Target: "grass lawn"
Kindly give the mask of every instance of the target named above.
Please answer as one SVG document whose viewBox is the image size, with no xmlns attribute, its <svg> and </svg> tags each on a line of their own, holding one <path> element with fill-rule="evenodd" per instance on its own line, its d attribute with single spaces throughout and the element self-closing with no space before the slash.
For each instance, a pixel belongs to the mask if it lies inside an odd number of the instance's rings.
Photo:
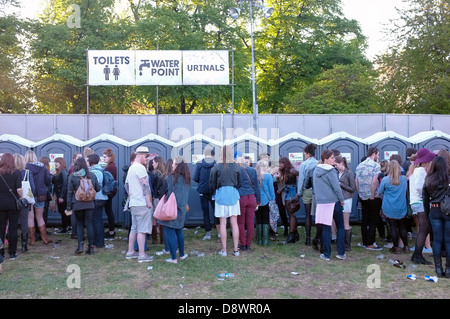
<svg viewBox="0 0 450 319">
<path fill-rule="evenodd" d="M 0 277 L 0 299 L 222 299 L 252 299 L 256 300 L 283 299 L 446 299 L 450 290 L 450 279 L 440 277 L 437 283 L 424 280 L 425 275 L 435 275 L 434 265 L 412 265 L 409 254 L 393 255 L 386 247 L 381 251 L 371 251 L 355 246 L 360 240 L 360 226 L 354 225 L 353 230 L 352 249 L 345 260 L 335 259 L 336 247 L 332 244 L 332 260 L 326 261 L 319 258 L 319 253 L 310 247 L 304 245 L 304 227 L 299 227 L 300 241 L 294 244 L 282 245 L 283 235 L 264 248 L 253 243 L 252 250 L 243 252 L 237 257 L 232 255 L 231 239 L 228 233 L 228 257 L 223 257 L 217 253 L 220 249 L 215 230 L 211 241 L 203 241 L 204 230 L 199 228 L 188 228 L 184 230 L 186 252 L 190 257 L 173 265 L 164 261 L 169 255 L 156 256 L 151 263 L 138 263 L 136 259 L 125 260 L 127 230 L 118 229 L 115 240 L 106 240 L 106 244 L 115 246 L 111 248 L 96 249 L 94 255 L 74 255 L 77 243 L 69 234 L 49 236 L 55 241 L 60 240 L 59 244 L 44 245 L 40 240 L 25 253 L 20 253 L 20 242 L 18 249 L 19 258 L 10 261 L 7 253 L 3 267 L 3 273 Z M 161 244 L 152 245 L 149 239 L 147 253 L 152 254 L 163 249 Z M 233 272 L 236 277 L 218 281 L 218 274 L 223 272 Z M 390 258 L 402 261 L 406 268 L 398 268 L 389 263 Z M 416 274 L 417 280 L 407 279 L 407 274 Z M 431 254 L 423 254 L 427 260 L 432 261 Z M 408 245 L 414 247 L 414 239 Z M 379 245 L 387 244 L 378 240 Z M 279 227 L 279 235 L 284 232 Z M 384 259 L 376 258 L 382 254 Z"/>
</svg>

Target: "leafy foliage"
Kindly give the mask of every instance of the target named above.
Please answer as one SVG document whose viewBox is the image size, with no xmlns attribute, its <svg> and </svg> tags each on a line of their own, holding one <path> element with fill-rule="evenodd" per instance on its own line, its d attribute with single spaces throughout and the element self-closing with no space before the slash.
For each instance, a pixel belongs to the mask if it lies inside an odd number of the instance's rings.
<svg viewBox="0 0 450 319">
<path fill-rule="evenodd" d="M 248 1 L 217 0 L 81 0 L 76 3 L 79 8 L 79 27 L 69 23 L 73 17 L 73 0 L 45 0 L 46 7 L 38 21 L 25 21 L 0 10 L 0 112 L 29 113 L 87 113 L 86 50 L 233 50 L 234 86 L 89 86 L 89 113 L 136 113 L 140 114 L 173 113 L 252 113 L 252 92 L 250 12 Z M 264 5 L 274 7 L 273 15 L 266 20 L 258 6 L 253 7 L 254 29 L 253 46 L 255 57 L 257 103 L 260 113 L 351 113 L 374 112 L 449 113 L 450 82 L 448 78 L 449 62 L 449 4 L 443 0 L 404 0 L 412 4 L 401 14 L 405 25 L 389 31 L 395 36 L 390 51 L 377 59 L 375 68 L 365 56 L 366 40 L 357 22 L 343 17 L 340 0 L 267 0 Z M 228 8 L 241 6 L 241 16 L 234 21 L 229 15 Z M 21 0 L 0 0 L 3 5 L 17 6 Z"/>
</svg>

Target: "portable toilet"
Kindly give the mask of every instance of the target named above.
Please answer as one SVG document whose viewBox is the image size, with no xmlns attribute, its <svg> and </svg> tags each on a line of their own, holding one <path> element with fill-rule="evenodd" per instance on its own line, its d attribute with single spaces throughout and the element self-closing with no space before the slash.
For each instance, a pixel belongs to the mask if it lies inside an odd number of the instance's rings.
<svg viewBox="0 0 450 319">
<path fill-rule="evenodd" d="M 70 166 L 72 161 L 72 155 L 78 152 L 81 152 L 81 148 L 83 144 L 83 141 L 68 135 L 60 134 L 55 134 L 51 136 L 35 143 L 34 147 L 38 160 L 42 157 L 48 157 L 50 160 L 50 173 L 54 175 L 54 162 L 55 158 L 62 157 L 66 162 L 67 168 L 68 170 Z M 49 208 L 47 222 L 50 224 L 58 224 L 62 221 L 59 212 L 53 212 Z"/>
<path fill-rule="evenodd" d="M 301 164 L 304 160 L 304 155 L 303 151 L 305 146 L 311 143 L 317 145 L 315 157 L 316 159 L 320 159 L 320 153 L 318 153 L 319 146 L 318 144 L 318 140 L 314 138 L 309 138 L 298 133 L 294 132 L 287 135 L 275 141 L 272 146 L 272 150 L 278 148 L 279 155 L 278 160 L 282 157 L 287 157 L 291 162 L 294 167 L 298 170 Z M 300 207 L 295 215 L 297 218 L 298 223 L 304 223 L 306 216 L 305 209 L 302 201 Z"/>
<path fill-rule="evenodd" d="M 214 148 L 216 161 L 219 157 L 219 153 L 223 144 L 216 140 L 207 137 L 201 134 L 197 134 L 189 138 L 180 141 L 174 144 L 172 151 L 172 157 L 173 159 L 178 156 L 182 156 L 190 169 L 191 181 L 191 186 L 190 188 L 188 202 L 190 209 L 185 222 L 185 225 L 189 226 L 196 225 L 203 225 L 203 215 L 200 201 L 197 189 L 197 184 L 192 179 L 194 175 L 197 162 L 201 162 L 203 160 L 204 154 L 206 148 Z"/>
<path fill-rule="evenodd" d="M 331 150 L 335 149 L 339 151 L 343 157 L 345 157 L 350 168 L 354 173 L 357 166 L 360 162 L 362 158 L 366 153 L 366 144 L 364 140 L 360 138 L 354 136 L 345 132 L 335 132 L 319 140 L 319 149 L 318 153 L 316 157 L 320 160 L 320 155 L 322 151 L 326 149 Z"/>
<path fill-rule="evenodd" d="M 166 161 L 171 157 L 172 149 L 175 143 L 160 136 L 155 134 L 151 133 L 129 143 L 129 154 L 135 151 L 136 148 L 140 146 L 144 146 L 148 147 L 150 154 L 156 154 L 161 157 Z"/>
<path fill-rule="evenodd" d="M 385 131 L 376 133 L 364 139 L 365 143 L 370 147 L 376 147 L 379 149 L 380 153 L 379 161 L 385 160 L 389 160 L 390 157 L 395 154 L 401 156 L 403 162 L 406 158 L 406 148 L 416 147 L 415 146 L 411 139 L 396 133 L 392 131 Z"/>
<path fill-rule="evenodd" d="M 331 150 L 335 149 L 339 151 L 342 157 L 345 157 L 348 165 L 352 172 L 355 173 L 357 167 L 360 162 L 361 158 L 365 155 L 366 151 L 366 145 L 362 139 L 354 136 L 345 132 L 335 132 L 319 140 L 319 150 L 318 158 L 320 158 L 320 153 L 326 149 Z M 354 222 L 356 221 L 360 221 L 361 217 L 361 212 L 358 208 L 358 195 L 356 191 L 355 192 L 352 204 L 352 210 L 350 216 L 350 221 Z"/>
<path fill-rule="evenodd" d="M 232 146 L 235 152 L 237 151 L 241 152 L 244 157 L 248 157 L 251 162 L 251 166 L 254 167 L 258 161 L 261 154 L 270 154 L 270 144 L 268 141 L 251 134 L 247 133 L 230 140 L 226 140 L 223 145 L 228 145 Z"/>
<path fill-rule="evenodd" d="M 21 137 L 17 135 L 5 134 L 1 135 L 0 136 L 0 155 L 4 153 L 12 153 L 10 154 L 18 153 L 22 155 L 24 155 L 27 150 L 33 148 L 33 147 L 35 143 L 31 141 Z"/>
<path fill-rule="evenodd" d="M 125 221 L 123 209 L 124 196 L 125 196 L 123 184 L 124 176 L 123 166 L 130 164 L 128 146 L 129 142 L 110 134 L 102 134 L 87 141 L 82 144 L 81 151 L 83 151 L 85 147 L 91 148 L 100 158 L 100 163 L 103 167 L 107 165 L 103 161 L 103 153 L 107 148 L 111 148 L 115 158 L 115 162 L 117 169 L 118 192 L 113 199 L 112 206 L 116 224 L 123 225 Z M 103 219 L 107 222 L 106 212 L 103 215 Z"/>
<path fill-rule="evenodd" d="M 438 151 L 442 149 L 450 151 L 450 135 L 446 134 L 441 131 L 436 130 L 432 131 L 421 132 L 411 137 L 411 139 L 415 144 L 417 149 L 426 148 L 433 152 L 437 153 Z"/>
</svg>

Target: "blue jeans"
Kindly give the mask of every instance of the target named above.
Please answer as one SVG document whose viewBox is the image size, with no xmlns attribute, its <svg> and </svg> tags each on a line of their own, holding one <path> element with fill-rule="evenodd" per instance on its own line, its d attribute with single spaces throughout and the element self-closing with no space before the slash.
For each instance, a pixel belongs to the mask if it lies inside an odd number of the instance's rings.
<svg viewBox="0 0 450 319">
<path fill-rule="evenodd" d="M 440 207 L 432 207 L 429 214 L 429 218 L 431 226 L 433 233 L 433 241 L 432 246 L 433 252 L 433 256 L 440 256 L 441 254 L 442 246 L 445 242 L 445 246 L 446 254 L 447 258 L 450 258 L 450 217 L 442 213 Z"/>
<path fill-rule="evenodd" d="M 74 214 L 76 218 L 76 226 L 78 241 L 79 244 L 83 242 L 84 234 L 84 227 L 86 227 L 87 238 L 88 240 L 89 246 L 93 245 L 94 243 L 94 228 L 93 221 L 94 209 L 83 209 L 81 210 L 75 210 Z"/>
<path fill-rule="evenodd" d="M 164 234 L 164 238 L 169 248 L 172 260 L 173 259 L 177 259 L 176 253 L 177 251 L 177 247 L 179 250 L 179 254 L 180 256 L 184 256 L 184 239 L 183 230 L 181 229 L 177 229 L 169 227 L 168 227 L 164 225 L 163 230 Z"/>
<path fill-rule="evenodd" d="M 104 237 L 104 231 L 103 214 L 104 208 L 106 204 L 107 200 L 95 200 L 95 206 L 93 218 L 94 232 L 94 245 L 97 247 L 101 248 L 105 246 Z"/>
<path fill-rule="evenodd" d="M 337 240 L 336 238 L 338 255 L 345 255 L 345 235 L 343 214 L 343 210 L 340 202 L 336 202 L 334 208 L 333 214 L 333 218 L 335 222 L 337 230 Z M 326 225 L 322 225 L 323 254 L 328 258 L 332 257 L 331 256 L 331 226 Z"/>
</svg>

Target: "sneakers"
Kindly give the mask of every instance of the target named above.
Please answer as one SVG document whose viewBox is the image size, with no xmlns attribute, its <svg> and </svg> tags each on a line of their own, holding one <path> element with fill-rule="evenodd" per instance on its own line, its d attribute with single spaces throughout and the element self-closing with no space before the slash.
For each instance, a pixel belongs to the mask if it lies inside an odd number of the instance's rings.
<svg viewBox="0 0 450 319">
<path fill-rule="evenodd" d="M 239 249 L 238 251 L 234 251 L 233 254 L 235 256 L 239 256 L 240 254 Z"/>
<path fill-rule="evenodd" d="M 337 258 L 341 260 L 345 260 L 346 258 L 346 254 L 345 253 L 342 255 L 336 255 L 336 259 Z"/>
<path fill-rule="evenodd" d="M 158 256 L 160 256 L 164 254 L 169 254 L 170 252 L 163 249 L 164 250 L 156 252 L 154 253 Z"/>
<path fill-rule="evenodd" d="M 177 259 L 173 259 L 169 258 L 164 261 L 166 262 L 176 264 L 178 263 Z"/>
<path fill-rule="evenodd" d="M 210 231 L 205 233 L 207 234 L 204 236 L 202 240 L 211 240 L 211 232 Z"/>
<path fill-rule="evenodd" d="M 330 258 L 326 257 L 324 254 L 320 254 L 320 258 L 326 260 L 326 261 L 330 261 Z"/>
<path fill-rule="evenodd" d="M 188 254 L 185 253 L 183 256 L 180 256 L 181 261 L 182 260 L 186 260 L 184 259 L 188 258 Z"/>
<path fill-rule="evenodd" d="M 140 263 L 153 261 L 154 257 L 152 256 L 150 256 L 146 254 L 142 255 L 144 256 L 138 256 L 138 262 Z"/>
<path fill-rule="evenodd" d="M 131 259 L 138 258 L 139 256 L 138 252 L 127 252 L 125 258 L 127 259 Z"/>
<path fill-rule="evenodd" d="M 365 248 L 369 250 L 381 250 L 384 248 L 376 245 L 378 244 L 374 243 L 371 245 L 366 245 Z"/>
<path fill-rule="evenodd" d="M 227 257 L 227 253 L 221 250 L 219 253 L 220 255 L 225 257 L 226 255 Z"/>
</svg>

